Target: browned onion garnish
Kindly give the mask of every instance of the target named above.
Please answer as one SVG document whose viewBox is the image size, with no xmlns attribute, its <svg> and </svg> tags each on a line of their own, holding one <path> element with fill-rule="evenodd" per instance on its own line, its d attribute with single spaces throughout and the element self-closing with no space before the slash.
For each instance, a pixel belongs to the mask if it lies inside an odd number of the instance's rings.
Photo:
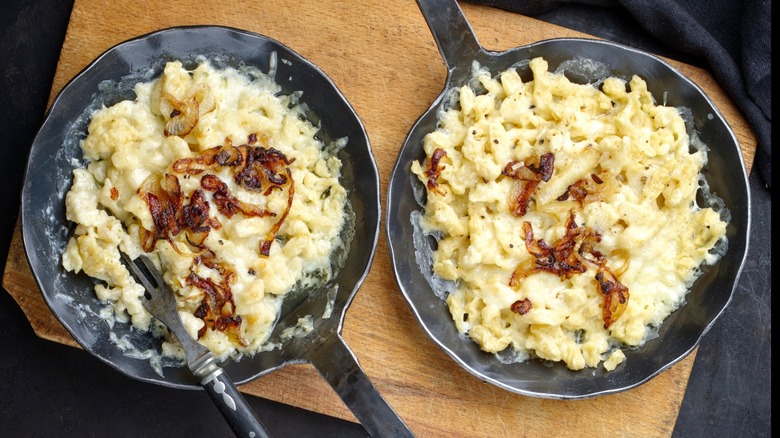
<svg viewBox="0 0 780 438">
<path fill-rule="evenodd" d="M 609 328 L 624 312 L 628 302 L 629 296 L 629 289 L 619 281 L 617 277 L 607 267 L 602 265 L 595 276 L 599 290 L 602 294 L 603 299 L 602 306 L 602 316 L 605 329 Z"/>
<path fill-rule="evenodd" d="M 574 219 L 574 215 L 570 214 L 566 227 L 566 234 L 555 245 L 550 246 L 542 239 L 534 240 L 532 224 L 526 220 L 523 224 L 523 230 L 525 234 L 525 241 L 527 250 L 535 259 L 534 271 L 543 271 L 552 273 L 564 278 L 571 278 L 574 274 L 586 272 L 587 268 L 581 263 L 575 250 L 583 233 L 584 228 L 578 227 Z"/>
<path fill-rule="evenodd" d="M 201 116 L 216 109 L 216 102 L 209 88 L 204 84 L 198 84 L 189 88 L 184 98 L 180 100 L 168 93 L 162 93 L 161 98 L 161 111 L 165 112 L 169 119 L 166 123 L 164 130 L 164 136 L 178 136 L 183 137 L 190 133 L 196 126 Z"/>
<path fill-rule="evenodd" d="M 509 209 L 512 214 L 517 217 L 521 217 L 525 215 L 531 198 L 536 191 L 538 186 L 542 181 L 547 182 L 551 177 L 554 170 L 554 155 L 551 153 L 547 153 L 538 158 L 538 164 L 533 157 L 530 157 L 523 162 L 515 161 L 509 161 L 501 173 L 513 179 L 514 183 L 510 195 Z"/>
<path fill-rule="evenodd" d="M 425 174 L 428 178 L 427 185 L 428 190 L 438 194 L 444 197 L 445 193 L 439 188 L 438 181 L 441 171 L 446 167 L 441 163 L 441 159 L 447 155 L 445 151 L 440 148 L 436 148 L 433 152 L 429 161 Z"/>
<path fill-rule="evenodd" d="M 207 250 L 194 259 L 190 274 L 186 279 L 187 283 L 203 291 L 202 300 L 194 315 L 204 321 L 204 326 L 197 332 L 200 339 L 208 329 L 223 331 L 234 341 L 242 345 L 248 344 L 241 332 L 241 326 L 242 320 L 240 316 L 235 314 L 235 305 L 230 286 L 235 277 L 235 273 L 224 264 L 217 261 L 216 256 L 211 250 Z M 209 278 L 204 278 L 194 273 L 194 267 L 199 264 L 217 271 L 221 279 L 219 283 Z"/>
<path fill-rule="evenodd" d="M 186 280 L 187 283 L 203 291 L 203 297 L 201 303 L 193 314 L 204 321 L 204 325 L 198 332 L 198 338 L 203 337 L 208 329 L 217 330 L 225 332 L 235 341 L 241 345 L 247 345 L 248 343 L 240 331 L 242 319 L 239 315 L 235 315 L 235 306 L 228 281 L 224 277 L 221 285 L 209 278 L 204 278 L 191 271 Z"/>
<path fill-rule="evenodd" d="M 516 301 L 512 304 L 510 308 L 512 312 L 517 313 L 523 315 L 527 314 L 532 308 L 532 303 L 529 298 L 524 298 L 526 299 Z"/>
<path fill-rule="evenodd" d="M 207 199 L 201 190 L 195 190 L 190 197 L 190 202 L 182 207 L 182 218 L 186 226 L 195 233 L 207 232 L 210 228 L 209 219 L 209 207 Z"/>
<path fill-rule="evenodd" d="M 169 114 L 169 119 L 166 123 L 164 129 L 164 134 L 166 137 L 171 136 L 178 136 L 183 137 L 190 133 L 196 125 L 199 119 L 198 101 L 193 97 L 187 98 L 181 101 L 167 93 L 163 93 L 161 98 L 167 101 L 173 109 Z"/>
<path fill-rule="evenodd" d="M 229 138 L 223 145 L 205 150 L 197 157 L 180 159 L 174 162 L 172 167 L 175 172 L 191 175 L 196 175 L 216 166 L 232 168 L 236 182 L 248 189 L 259 191 L 265 187 L 264 195 L 269 196 L 273 190 L 282 190 L 283 186 L 288 185 L 288 200 L 286 209 L 261 246 L 261 254 L 269 255 L 270 246 L 291 208 L 294 192 L 292 174 L 287 166 L 295 160 L 288 158 L 279 150 L 254 145 L 258 142 L 257 134 L 249 134 L 248 143 L 235 148 Z M 230 194 L 227 184 L 214 174 L 206 174 L 201 179 L 201 188 L 214 193 L 212 197 L 218 211 L 229 218 L 238 213 L 251 217 L 259 217 L 276 216 L 276 214 L 240 200 Z M 196 234 L 207 232 L 211 228 L 218 228 L 219 223 L 215 218 L 208 218 L 208 204 L 202 192 L 195 190 L 188 206 L 181 207 L 181 195 L 178 191 L 178 180 L 174 178 L 169 184 L 177 189 L 176 198 L 180 205 L 169 208 L 178 220 L 173 221 Z M 159 237 L 159 231 L 156 236 L 143 235 L 141 241 L 146 243 L 143 248 L 150 252 Z M 147 200 L 154 217 L 156 211 L 162 209 L 156 199 Z M 177 235 L 180 230 L 168 227 L 161 230 L 169 230 L 164 235 L 168 238 Z M 190 242 L 200 249 L 204 238 L 199 242 Z"/>
<path fill-rule="evenodd" d="M 167 240 L 178 253 L 179 251 L 172 238 L 180 232 L 179 220 L 180 202 L 178 190 L 178 184 L 173 186 L 173 195 L 165 190 L 155 181 L 153 176 L 149 176 L 140 189 L 139 193 L 145 200 L 148 206 L 154 225 L 154 230 L 149 231 L 141 227 L 139 237 L 144 251 L 148 252 L 152 251 L 158 240 L 161 239 Z M 173 185 L 169 181 L 168 185 Z"/>
<path fill-rule="evenodd" d="M 535 163 L 527 163 L 527 166 L 536 173 L 540 175 L 541 180 L 545 182 L 549 181 L 553 173 L 554 169 L 554 153 L 544 153 L 539 159 L 539 163 L 538 167 Z"/>
<path fill-rule="evenodd" d="M 178 173 L 193 175 L 199 174 L 210 168 L 214 165 L 217 156 L 222 149 L 222 145 L 202 151 L 199 156 L 191 158 L 183 158 L 175 161 L 172 166 L 173 170 Z"/>
<path fill-rule="evenodd" d="M 152 218 L 154 226 L 153 230 L 139 229 L 139 238 L 144 252 L 151 252 L 159 239 L 167 240 L 178 254 L 182 253 L 172 238 L 184 231 L 188 232 L 186 238 L 187 242 L 199 251 L 203 249 L 202 244 L 211 228 L 218 228 L 222 226 L 217 219 L 208 217 L 209 208 L 206 200 L 202 192 L 198 190 L 193 193 L 188 204 L 183 203 L 183 197 L 178 179 L 175 175 L 165 174 L 164 179 L 167 190 L 155 181 L 154 176 L 150 176 L 139 189 L 139 193 L 146 202 Z M 193 239 L 188 235 L 191 233 L 200 237 Z"/>
<path fill-rule="evenodd" d="M 233 146 L 232 145 L 228 146 L 227 145 L 222 147 L 218 154 L 216 155 L 215 160 L 220 166 L 227 167 L 233 167 L 238 165 L 244 162 L 246 158 L 242 153 L 240 149 Z"/>
<path fill-rule="evenodd" d="M 235 274 L 228 266 L 227 264 L 218 262 L 216 255 L 212 250 L 206 250 L 194 259 L 195 264 L 201 264 L 218 272 L 224 280 L 226 285 L 228 285 L 234 282 Z"/>
<path fill-rule="evenodd" d="M 281 152 L 273 148 L 267 148 L 245 145 L 245 151 L 241 154 L 246 156 L 242 167 L 236 170 L 235 177 L 235 182 L 249 189 L 260 190 L 266 185 L 266 195 L 270 193 L 269 189 L 274 186 L 282 186 L 287 184 L 287 177 L 281 173 L 286 167 L 294 161 L 289 159 Z"/>
<path fill-rule="evenodd" d="M 212 112 L 216 109 L 216 101 L 208 85 L 204 84 L 196 84 L 189 88 L 187 92 L 187 97 L 192 97 L 198 102 L 198 110 L 199 116 Z"/>
<path fill-rule="evenodd" d="M 207 174 L 201 178 L 201 187 L 206 190 L 213 192 L 212 199 L 216 206 L 218 211 L 229 218 L 239 212 L 248 217 L 257 217 L 276 216 L 276 214 L 260 208 L 260 207 L 242 201 L 230 194 L 227 184 L 225 183 L 215 175 Z"/>
<path fill-rule="evenodd" d="M 177 177 L 174 175 L 166 174 L 164 175 L 165 187 L 164 191 L 168 193 L 168 197 L 169 207 L 172 211 L 174 220 L 176 221 L 177 227 L 171 231 L 175 234 L 178 233 L 179 226 L 182 222 L 182 198 L 181 187 Z"/>
<path fill-rule="evenodd" d="M 541 239 L 534 239 L 533 228 L 529 221 L 522 222 L 526 249 L 533 258 L 518 265 L 510 277 L 509 285 L 515 289 L 519 288 L 521 280 L 537 272 L 548 272 L 567 279 L 587 271 L 584 261 L 597 266 L 596 280 L 603 297 L 602 308 L 604 327 L 607 328 L 621 316 L 627 304 L 629 296 L 629 289 L 621 283 L 616 275 L 606 266 L 607 260 L 605 256 L 594 247 L 601 239 L 601 235 L 595 231 L 585 227 L 579 227 L 576 223 L 574 213 L 570 212 L 566 225 L 566 234 L 552 246 Z M 628 268 L 628 260 L 618 269 L 621 274 Z"/>
<path fill-rule="evenodd" d="M 204 244 L 205 240 L 208 235 L 208 232 L 196 233 L 191 233 L 187 232 L 185 235 L 185 239 L 188 244 L 192 247 L 201 252 L 207 250 L 206 246 Z"/>
<path fill-rule="evenodd" d="M 592 173 L 589 178 L 583 178 L 570 185 L 564 193 L 557 198 L 558 201 L 564 201 L 571 199 L 577 202 L 581 205 L 598 200 L 601 196 L 600 191 L 603 191 L 603 187 L 600 187 L 604 182 L 600 176 Z"/>
<path fill-rule="evenodd" d="M 205 150 L 197 157 L 178 159 L 173 165 L 173 169 L 179 173 L 186 173 L 192 175 L 199 174 L 213 167 L 218 166 L 225 168 L 232 168 L 236 183 L 241 185 L 248 189 L 258 191 L 264 190 L 266 197 L 273 189 L 278 189 L 287 184 L 287 178 L 282 171 L 295 160 L 289 159 L 280 151 L 274 148 L 254 145 L 258 142 L 257 134 L 249 134 L 248 143 L 235 147 L 229 138 L 225 140 L 223 145 Z"/>
<path fill-rule="evenodd" d="M 510 277 L 508 284 L 516 290 L 518 289 L 522 280 L 536 272 L 535 267 L 534 261 L 532 259 L 528 259 L 516 267 Z"/>
<path fill-rule="evenodd" d="M 576 182 L 570 185 L 563 194 L 562 194 L 556 199 L 559 201 L 565 201 L 571 198 L 571 199 L 576 201 L 582 204 L 582 200 L 587 196 L 587 182 L 585 179 L 581 179 Z"/>
<path fill-rule="evenodd" d="M 288 193 L 288 199 L 286 208 L 279 220 L 274 225 L 267 235 L 265 240 L 261 244 L 260 253 L 265 256 L 269 256 L 271 245 L 275 237 L 289 213 L 292 205 L 294 194 L 294 185 L 292 175 L 289 168 L 285 168 L 289 182 Z"/>
<path fill-rule="evenodd" d="M 138 191 L 146 200 L 155 225 L 153 232 L 140 228 L 140 238 L 144 251 L 151 252 L 159 239 L 165 239 L 179 252 L 173 240 L 174 236 L 184 230 L 186 243 L 198 250 L 186 282 L 203 291 L 203 300 L 194 315 L 206 323 L 198 334 L 201 338 L 208 329 L 223 331 L 235 341 L 245 345 L 247 341 L 241 333 L 241 317 L 235 314 L 235 307 L 230 289 L 235 273 L 225 265 L 217 262 L 215 254 L 204 244 L 210 230 L 221 228 L 218 218 L 209 216 L 210 206 L 204 190 L 212 193 L 211 198 L 217 210 L 228 218 L 240 213 L 248 217 L 276 217 L 276 213 L 263 209 L 256 205 L 241 201 L 230 193 L 228 185 L 214 174 L 208 173 L 201 177 L 200 185 L 203 190 L 198 189 L 192 192 L 188 203 L 184 203 L 178 178 L 170 174 L 164 175 L 165 189 L 151 176 Z M 292 206 L 295 191 L 292 173 L 288 167 L 295 159 L 288 159 L 282 152 L 270 147 L 258 146 L 258 134 L 249 134 L 247 144 L 234 147 L 230 139 L 226 139 L 223 145 L 205 150 L 199 156 L 177 160 L 172 165 L 173 171 L 186 175 L 197 175 L 215 167 L 228 168 L 232 170 L 236 183 L 250 190 L 261 191 L 266 197 L 274 190 L 282 190 L 286 185 L 288 193 L 286 208 L 260 244 L 260 254 L 268 257 L 272 245 Z M 193 272 L 198 264 L 217 271 L 220 281 L 198 276 Z M 260 143 L 264 145 L 270 141 L 264 136 Z"/>
<path fill-rule="evenodd" d="M 527 167 L 518 162 L 512 161 L 506 165 L 502 172 L 505 176 L 509 176 L 515 180 L 510 191 L 510 196 L 509 209 L 510 213 L 517 217 L 521 217 L 525 215 L 530 198 L 535 191 L 539 183 L 537 176 Z"/>
</svg>

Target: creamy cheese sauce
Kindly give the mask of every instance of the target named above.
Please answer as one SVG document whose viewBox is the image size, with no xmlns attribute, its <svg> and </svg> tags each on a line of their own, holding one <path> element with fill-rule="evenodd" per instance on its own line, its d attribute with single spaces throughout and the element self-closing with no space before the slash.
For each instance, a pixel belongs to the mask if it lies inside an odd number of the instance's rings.
<svg viewBox="0 0 780 438">
<path fill-rule="evenodd" d="M 524 81 L 514 68 L 494 76 L 475 68 L 475 86 L 463 86 L 451 95 L 453 104 L 438 113 L 438 128 L 424 138 L 425 160 L 412 163 L 412 171 L 426 188 L 423 213 L 414 218 L 417 259 L 436 293 L 446 300 L 457 330 L 506 363 L 534 358 L 563 363 L 573 371 L 602 364 L 609 372 L 626 359 L 620 348 L 638 347 L 651 338 L 668 315 L 684 304 L 686 293 L 704 265 L 714 263 L 726 249 L 727 212 L 696 205 L 697 190 L 707 191 L 701 171 L 706 162 L 706 148 L 688 135 L 683 111 L 656 104 L 643 79 L 635 76 L 628 81 L 614 77 L 602 78 L 598 86 L 574 83 L 561 74 L 550 72 L 544 58 L 530 60 L 531 80 Z M 424 240 L 429 234 L 437 240 L 436 250 L 428 251 Z"/>
<path fill-rule="evenodd" d="M 144 292 L 120 261 L 120 250 L 134 258 L 145 252 L 159 268 L 176 295 L 180 316 L 189 333 L 221 359 L 241 357 L 278 346 L 268 341 L 285 294 L 296 288 L 306 288 L 329 281 L 337 267 L 331 256 L 345 245 L 343 229 L 350 224 L 346 189 L 340 184 L 341 163 L 335 154 L 347 144 L 345 138 L 326 145 L 317 136 L 318 129 L 306 119 L 298 94 L 285 96 L 272 78 L 252 69 L 215 68 L 204 59 L 191 71 L 177 61 L 167 63 L 161 77 L 134 86 L 136 98 L 98 109 L 91 115 L 87 136 L 81 143 L 86 165 L 73 171 L 73 183 L 65 198 L 67 219 L 78 224 L 61 258 L 66 271 L 83 272 L 96 279 L 95 295 L 112 306 L 105 320 L 127 322 L 141 330 L 154 329 L 153 319 L 139 301 Z M 182 357 L 178 345 L 169 339 L 162 344 L 163 356 Z"/>
</svg>

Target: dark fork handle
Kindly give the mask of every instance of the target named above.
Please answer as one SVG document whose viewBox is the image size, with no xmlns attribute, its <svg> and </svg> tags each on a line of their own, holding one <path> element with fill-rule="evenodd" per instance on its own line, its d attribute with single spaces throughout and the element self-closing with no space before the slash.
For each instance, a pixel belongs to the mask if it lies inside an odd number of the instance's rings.
<svg viewBox="0 0 780 438">
<path fill-rule="evenodd" d="M 161 274 L 144 254 L 133 260 L 122 252 L 122 259 L 134 278 L 145 288 L 151 299 L 142 298 L 144 305 L 154 316 L 162 321 L 182 344 L 189 368 L 216 405 L 237 437 L 242 438 L 266 438 L 270 436 L 265 427 L 221 367 L 219 367 L 210 351 L 189 336 L 179 318 L 172 293 L 165 284 Z"/>
<path fill-rule="evenodd" d="M 269 433 L 245 399 L 222 368 L 215 364 L 213 357 L 209 357 L 204 363 L 197 368 L 193 365 L 193 374 L 200 379 L 201 384 L 216 405 L 236 436 L 240 438 L 270 438 Z"/>
</svg>

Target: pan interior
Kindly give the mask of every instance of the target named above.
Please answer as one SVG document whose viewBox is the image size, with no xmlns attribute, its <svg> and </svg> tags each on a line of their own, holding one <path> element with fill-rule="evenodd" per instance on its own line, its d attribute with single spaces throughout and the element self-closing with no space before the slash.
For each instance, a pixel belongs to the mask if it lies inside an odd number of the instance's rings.
<svg viewBox="0 0 780 438">
<path fill-rule="evenodd" d="M 411 129 L 400 153 L 389 184 L 387 232 L 396 278 L 403 294 L 422 326 L 432 339 L 460 365 L 477 377 L 513 392 L 544 398 L 577 399 L 625 390 L 641 384 L 684 358 L 697 344 L 729 302 L 746 254 L 748 232 L 750 223 L 747 179 L 738 142 L 724 118 L 706 95 L 692 82 L 668 64 L 651 55 L 605 41 L 568 38 L 544 41 L 499 53 L 482 51 L 466 66 L 451 71 L 442 93 Z M 414 217 L 421 214 L 425 190 L 410 170 L 411 162 L 423 159 L 422 141 L 425 135 L 437 128 L 437 111 L 451 104 L 450 92 L 471 80 L 473 71 L 484 68 L 494 75 L 509 68 L 518 68 L 522 76 L 529 60 L 535 57 L 543 57 L 548 61 L 551 71 L 563 71 L 574 82 L 597 83 L 605 74 L 626 78 L 636 74 L 646 79 L 650 92 L 667 105 L 687 108 L 691 115 L 688 128 L 709 148 L 709 160 L 703 172 L 709 183 L 710 199 L 729 212 L 730 220 L 727 230 L 729 245 L 727 254 L 713 266 L 706 266 L 686 297 L 687 303 L 667 318 L 659 329 L 658 337 L 647 342 L 640 348 L 626 351 L 627 361 L 616 370 L 607 373 L 602 368 L 571 371 L 563 365 L 533 360 L 517 363 L 506 363 L 499 357 L 481 351 L 477 345 L 457 332 L 446 304 L 441 298 L 448 285 L 433 281 L 425 254 L 432 250 L 435 241 L 422 235 L 416 227 Z M 437 295 L 435 288 L 443 287 Z M 405 257 L 415 253 L 415 258 Z"/>
<path fill-rule="evenodd" d="M 272 335 L 278 338 L 285 323 L 310 312 L 314 316 L 328 312 L 332 316 L 315 324 L 315 332 L 337 331 L 345 311 L 370 266 L 378 234 L 379 199 L 376 167 L 362 123 L 346 99 L 327 76 L 311 63 L 280 43 L 264 36 L 236 29 L 214 26 L 193 26 L 167 29 L 139 37 L 109 49 L 66 85 L 55 100 L 32 146 L 22 194 L 22 223 L 25 248 L 34 276 L 49 307 L 82 347 L 113 367 L 134 378 L 174 387 L 195 388 L 201 387 L 181 364 L 159 360 L 159 342 L 148 333 L 138 331 L 125 324 L 108 322 L 100 315 L 104 305 L 94 296 L 93 281 L 84 274 L 74 275 L 63 270 L 59 260 L 73 229 L 65 218 L 64 197 L 72 182 L 72 170 L 83 165 L 79 144 L 85 135 L 90 116 L 95 109 L 134 97 L 132 85 L 158 77 L 167 61 L 177 59 L 193 65 L 201 55 L 207 58 L 216 66 L 252 66 L 272 76 L 281 87 L 283 94 L 301 93 L 301 100 L 308 108 L 307 114 L 314 125 L 321 128 L 318 135 L 325 144 L 346 136 L 349 144 L 337 153 L 343 164 L 341 184 L 346 188 L 353 219 L 341 236 L 352 241 L 333 262 L 345 267 L 319 290 L 294 292 L 283 306 L 279 327 Z M 221 364 L 238 385 L 289 363 L 305 361 L 305 348 L 299 348 L 294 358 L 277 349 Z M 295 342 L 302 343 L 306 338 L 296 338 Z M 162 368 L 162 376 L 154 370 Z"/>
</svg>

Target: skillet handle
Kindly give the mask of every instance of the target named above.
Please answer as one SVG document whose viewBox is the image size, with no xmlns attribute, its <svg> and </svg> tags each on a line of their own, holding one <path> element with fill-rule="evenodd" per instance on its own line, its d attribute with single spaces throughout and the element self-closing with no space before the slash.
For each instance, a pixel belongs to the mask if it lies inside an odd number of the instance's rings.
<svg viewBox="0 0 780 438">
<path fill-rule="evenodd" d="M 480 45 L 471 27 L 458 4 L 455 0 L 417 0 L 418 5 L 439 48 L 440 53 L 449 71 L 454 70 L 457 66 L 469 68 L 473 60 L 477 58 L 478 53 L 485 52 Z"/>
<path fill-rule="evenodd" d="M 387 437 L 398 438 L 415 436 L 373 385 L 362 369 L 353 353 L 339 334 L 333 333 L 317 351 L 309 355 L 309 360 L 329 384 L 372 437 Z"/>
</svg>

